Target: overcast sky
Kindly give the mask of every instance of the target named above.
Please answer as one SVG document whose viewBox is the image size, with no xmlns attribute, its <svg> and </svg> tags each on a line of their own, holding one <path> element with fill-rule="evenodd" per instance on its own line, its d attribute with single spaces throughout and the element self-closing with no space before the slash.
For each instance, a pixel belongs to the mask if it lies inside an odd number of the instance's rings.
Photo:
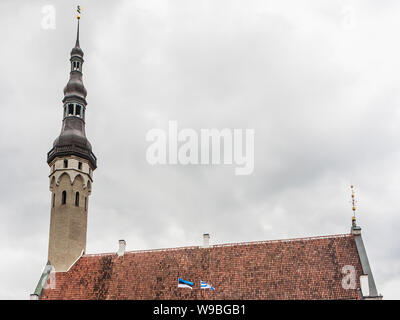
<svg viewBox="0 0 400 320">
<path fill-rule="evenodd" d="M 61 129 L 63 89 L 69 78 L 69 53 L 75 42 L 76 27 L 75 8 L 78 3 L 83 7 L 80 43 L 85 55 L 83 80 L 87 90 L 86 132 L 98 161 L 89 207 L 87 253 L 116 252 L 119 238 L 127 240 L 127 250 L 201 245 L 203 233 L 211 233 L 211 244 L 301 237 L 348 233 L 351 225 L 350 184 L 354 184 L 358 203 L 357 216 L 378 290 L 386 298 L 400 299 L 400 43 L 398 37 L 400 26 L 400 3 L 396 1 L 297 1 L 204 0 L 80 1 L 21 1 L 1 0 L 0 5 L 0 36 L 2 44 L 0 52 L 0 299 L 27 299 L 34 290 L 47 259 L 50 213 L 49 170 L 45 157 Z M 255 129 L 255 169 L 251 176 L 235 176 L 233 165 L 177 165 L 151 166 L 146 161 L 146 133 L 153 128 L 167 129 L 169 120 L 177 120 L 179 128 L 240 128 Z M 42 29 L 42 7 L 52 4 L 56 11 L 55 29 Z"/>
</svg>

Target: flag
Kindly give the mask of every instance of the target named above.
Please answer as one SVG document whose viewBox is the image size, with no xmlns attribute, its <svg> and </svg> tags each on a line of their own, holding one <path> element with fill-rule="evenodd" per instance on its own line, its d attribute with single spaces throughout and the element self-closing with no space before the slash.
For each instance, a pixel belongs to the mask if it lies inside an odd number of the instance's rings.
<svg viewBox="0 0 400 320">
<path fill-rule="evenodd" d="M 194 284 L 193 282 L 187 281 L 180 278 L 178 278 L 178 287 L 184 288 L 188 288 L 192 289 Z"/>
<path fill-rule="evenodd" d="M 211 289 L 213 291 L 216 289 L 207 283 L 203 281 L 200 281 L 201 287 L 201 289 Z"/>
</svg>

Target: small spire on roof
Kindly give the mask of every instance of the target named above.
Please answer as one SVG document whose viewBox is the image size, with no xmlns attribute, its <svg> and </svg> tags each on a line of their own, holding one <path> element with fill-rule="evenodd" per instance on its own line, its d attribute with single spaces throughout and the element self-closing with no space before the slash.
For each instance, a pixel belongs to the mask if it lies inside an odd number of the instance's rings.
<svg viewBox="0 0 400 320">
<path fill-rule="evenodd" d="M 355 214 L 356 210 L 356 206 L 354 187 L 353 185 L 349 186 L 351 187 L 351 193 L 352 191 L 351 195 L 352 201 L 351 200 L 352 206 L 353 215 L 352 218 L 352 224 L 354 228 L 356 225 L 356 218 Z"/>
</svg>

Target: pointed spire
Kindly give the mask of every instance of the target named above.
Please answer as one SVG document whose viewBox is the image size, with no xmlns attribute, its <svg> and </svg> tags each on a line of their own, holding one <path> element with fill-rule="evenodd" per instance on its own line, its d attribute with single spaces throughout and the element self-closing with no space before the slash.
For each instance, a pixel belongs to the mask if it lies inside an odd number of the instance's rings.
<svg viewBox="0 0 400 320">
<path fill-rule="evenodd" d="M 349 186 L 351 187 L 351 194 L 352 202 L 351 200 L 352 206 L 353 215 L 352 220 L 352 226 L 355 227 L 356 225 L 356 218 L 355 214 L 356 210 L 356 206 L 354 187 L 353 185 Z"/>
<path fill-rule="evenodd" d="M 355 211 L 356 213 L 356 203 L 355 196 L 354 187 L 355 186 L 351 185 L 351 196 L 352 200 L 351 201 L 352 205 L 352 209 L 353 213 L 352 219 L 351 234 L 355 236 L 357 236 L 361 235 L 361 227 L 357 225 L 356 220 Z"/>
<path fill-rule="evenodd" d="M 86 106 L 86 98 L 87 92 L 83 84 L 82 79 L 82 68 L 84 61 L 83 57 L 84 55 L 79 43 L 80 23 L 80 15 L 81 9 L 79 5 L 77 8 L 78 15 L 77 16 L 77 29 L 76 42 L 75 46 L 71 51 L 71 59 L 70 57 L 71 67 L 70 78 L 67 84 L 64 89 L 64 96 L 63 103 L 78 99 Z"/>
<path fill-rule="evenodd" d="M 80 47 L 79 44 L 79 26 L 80 18 L 81 8 L 78 4 L 77 9 L 77 13 L 78 11 L 77 18 L 77 34 L 76 45 L 74 46 L 79 47 Z"/>
<path fill-rule="evenodd" d="M 80 18 L 78 15 L 77 22 L 77 35 L 75 47 L 80 47 L 79 42 L 79 24 Z"/>
<path fill-rule="evenodd" d="M 83 52 L 81 48 L 80 47 L 79 39 L 80 27 L 80 19 L 81 7 L 79 6 L 77 6 L 77 13 L 78 11 L 77 18 L 77 33 L 75 46 L 72 50 L 71 52 L 71 56 L 76 55 L 83 57 Z"/>
<path fill-rule="evenodd" d="M 87 92 L 82 80 L 82 66 L 84 62 L 83 53 L 79 43 L 80 12 L 81 8 L 78 6 L 76 45 L 72 50 L 70 59 L 71 67 L 69 80 L 64 89 L 63 108 L 63 123 L 61 133 L 53 143 L 53 147 L 48 154 L 48 163 L 51 163 L 57 156 L 74 155 L 87 159 L 90 163 L 93 170 L 96 168 L 96 158 L 92 151 L 92 147 L 86 136 L 85 129 L 85 118 L 87 102 L 86 101 Z"/>
</svg>

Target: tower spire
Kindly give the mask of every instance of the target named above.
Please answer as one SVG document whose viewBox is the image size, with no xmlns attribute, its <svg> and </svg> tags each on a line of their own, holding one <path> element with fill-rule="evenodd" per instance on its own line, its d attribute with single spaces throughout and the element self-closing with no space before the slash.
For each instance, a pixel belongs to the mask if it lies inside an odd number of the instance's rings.
<svg viewBox="0 0 400 320">
<path fill-rule="evenodd" d="M 82 81 L 83 52 L 79 45 L 80 6 L 78 6 L 76 43 L 71 52 L 70 58 L 71 68 L 68 82 L 64 89 L 63 108 L 63 118 L 61 132 L 54 142 L 52 149 L 48 152 L 47 161 L 50 168 L 51 214 L 48 259 L 56 271 L 66 271 L 86 249 L 86 239 L 88 208 L 89 197 L 92 189 L 93 172 L 96 168 L 97 159 L 92 151 L 92 147 L 86 136 L 85 129 L 87 104 L 86 99 L 87 92 Z"/>
<path fill-rule="evenodd" d="M 96 158 L 93 153 L 91 145 L 86 137 L 85 130 L 85 124 L 87 101 L 86 102 L 87 91 L 82 80 L 82 73 L 84 60 L 83 58 L 84 54 L 79 45 L 79 28 L 81 8 L 79 5 L 77 8 L 77 35 L 75 47 L 72 48 L 70 60 L 71 68 L 69 80 L 64 89 L 64 97 L 62 101 L 64 105 L 63 122 L 61 133 L 58 138 L 54 141 L 53 148 L 48 154 L 48 163 L 50 163 L 59 156 L 66 154 L 68 148 L 68 154 L 78 156 L 88 160 L 93 170 L 96 168 Z"/>
<path fill-rule="evenodd" d="M 77 35 L 75 47 L 80 47 L 79 42 L 79 26 L 80 18 L 81 8 L 78 4 L 77 9 L 77 13 L 78 11 L 77 18 Z"/>
</svg>

